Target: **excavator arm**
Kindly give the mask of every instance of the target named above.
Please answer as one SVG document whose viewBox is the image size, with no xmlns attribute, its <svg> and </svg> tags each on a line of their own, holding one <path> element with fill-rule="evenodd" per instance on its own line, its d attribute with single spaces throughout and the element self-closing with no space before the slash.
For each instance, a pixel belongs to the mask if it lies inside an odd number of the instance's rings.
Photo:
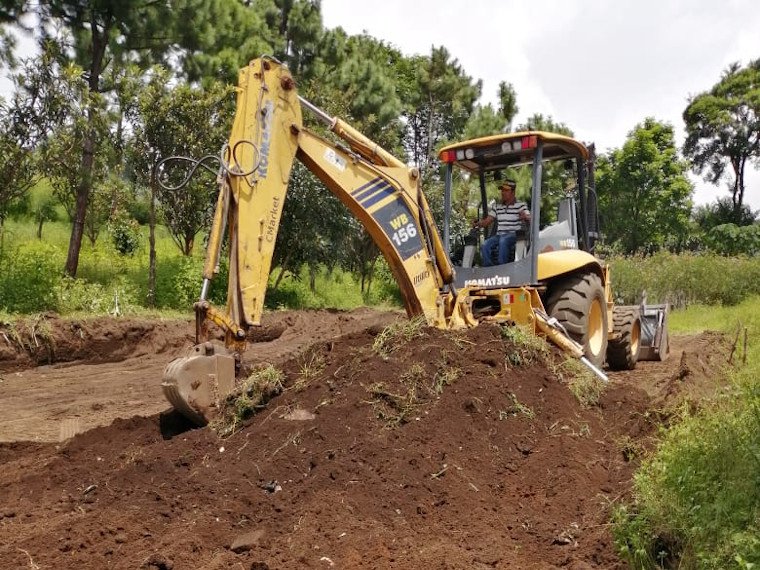
<svg viewBox="0 0 760 570">
<path fill-rule="evenodd" d="M 408 316 L 423 315 L 429 324 L 445 328 L 458 318 L 452 286 L 453 270 L 419 183 L 419 174 L 338 118 L 332 118 L 297 95 L 293 79 L 286 68 L 272 58 L 260 58 L 240 71 L 235 120 L 219 178 L 219 193 L 210 233 L 200 298 L 196 305 L 196 345 L 188 355 L 175 360 L 167 367 L 162 384 L 166 397 L 181 413 L 202 426 L 212 418 L 224 397 L 235 389 L 235 372 L 244 349 L 248 327 L 259 325 L 280 221 L 294 159 L 298 159 L 331 190 L 363 225 L 385 257 L 399 285 Z M 229 238 L 229 280 L 226 309 L 213 307 L 206 298 L 210 282 L 218 271 L 225 230 Z M 330 142 L 302 126 L 302 105 L 317 115 L 346 145 Z M 212 321 L 226 333 L 224 347 L 210 342 L 208 326 Z"/>
</svg>

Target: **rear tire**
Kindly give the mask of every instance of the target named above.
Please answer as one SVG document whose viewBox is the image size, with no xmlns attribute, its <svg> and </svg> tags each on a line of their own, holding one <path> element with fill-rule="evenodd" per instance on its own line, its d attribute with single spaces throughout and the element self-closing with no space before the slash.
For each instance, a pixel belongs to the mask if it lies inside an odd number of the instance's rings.
<svg viewBox="0 0 760 570">
<path fill-rule="evenodd" d="M 596 273 L 590 272 L 572 275 L 550 286 L 546 302 L 546 308 L 549 316 L 557 319 L 564 327 L 570 337 L 581 345 L 587 359 L 598 368 L 604 364 L 608 341 L 607 315 L 605 294 L 601 279 Z"/>
<path fill-rule="evenodd" d="M 638 307 L 613 307 L 613 329 L 615 333 L 615 338 L 609 340 L 607 351 L 607 362 L 612 370 L 631 370 L 635 368 L 638 360 L 641 337 L 641 325 Z"/>
</svg>

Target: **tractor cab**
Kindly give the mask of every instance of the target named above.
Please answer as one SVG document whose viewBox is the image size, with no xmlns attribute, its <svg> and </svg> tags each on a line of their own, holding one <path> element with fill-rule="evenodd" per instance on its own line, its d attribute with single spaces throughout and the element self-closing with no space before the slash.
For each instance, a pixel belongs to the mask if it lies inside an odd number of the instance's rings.
<svg viewBox="0 0 760 570">
<path fill-rule="evenodd" d="M 444 213 L 443 239 L 456 270 L 455 287 L 476 286 L 486 289 L 508 286 L 537 285 L 546 280 L 594 261 L 593 254 L 594 246 L 599 235 L 593 175 L 593 149 L 567 136 L 539 131 L 497 134 L 443 147 L 438 156 L 445 165 Z M 496 188 L 500 181 L 508 178 L 517 182 L 517 199 L 529 204 L 531 220 L 516 234 L 517 242 L 509 262 L 499 265 L 484 264 L 479 247 L 490 232 L 495 231 L 496 222 L 484 231 L 470 229 L 473 218 L 485 218 L 499 197 Z M 568 256 L 558 253 L 569 250 L 576 252 Z"/>
</svg>

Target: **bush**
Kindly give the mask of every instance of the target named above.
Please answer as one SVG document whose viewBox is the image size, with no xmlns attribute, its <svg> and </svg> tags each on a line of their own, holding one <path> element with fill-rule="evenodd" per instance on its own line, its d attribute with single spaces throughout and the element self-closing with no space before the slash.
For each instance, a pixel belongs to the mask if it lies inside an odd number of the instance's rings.
<svg viewBox="0 0 760 570">
<path fill-rule="evenodd" d="M 734 224 L 730 223 L 716 226 L 709 230 L 704 239 L 705 245 L 712 251 L 721 255 L 729 256 L 746 255 L 756 255 L 760 250 L 760 225 L 737 226 Z"/>
<path fill-rule="evenodd" d="M 61 278 L 61 269 L 64 264 L 62 253 L 54 247 L 43 242 L 36 241 L 23 244 L 13 249 L 0 251 L 0 309 L 12 313 L 30 313 L 57 309 L 56 287 Z"/>
<path fill-rule="evenodd" d="M 83 279 L 73 279 L 65 275 L 56 286 L 57 305 L 59 313 L 66 314 L 81 312 L 100 315 L 107 314 L 117 315 L 135 312 L 140 305 L 139 300 L 139 295 L 135 287 L 124 279 L 117 279 L 106 285 L 90 282 Z"/>
<path fill-rule="evenodd" d="M 139 224 L 125 212 L 119 211 L 109 220 L 108 229 L 115 249 L 122 255 L 133 255 L 141 245 L 142 237 Z"/>
<path fill-rule="evenodd" d="M 637 304 L 643 291 L 647 292 L 647 302 L 652 303 L 668 302 L 675 307 L 683 307 L 693 304 L 718 305 L 734 305 L 752 295 L 760 294 L 760 259 L 752 257 L 726 257 L 714 254 L 684 254 L 678 255 L 662 252 L 649 256 L 613 257 L 608 260 L 611 266 L 612 288 L 617 301 L 624 304 Z"/>
<path fill-rule="evenodd" d="M 174 257 L 163 260 L 157 260 L 156 291 L 156 307 L 161 308 L 169 308 L 185 311 L 190 310 L 199 297 L 201 289 L 204 260 L 199 257 Z M 209 293 L 209 300 L 218 305 L 224 305 L 226 301 L 228 274 L 228 261 L 224 257 L 220 265 L 220 273 L 212 281 Z"/>
<path fill-rule="evenodd" d="M 718 405 L 696 416 L 686 417 L 680 424 L 668 431 L 657 453 L 642 465 L 634 480 L 636 501 L 633 505 L 619 508 L 615 515 L 615 538 L 621 552 L 635 568 L 700 568 L 717 570 L 727 568 L 757 568 L 760 563 L 760 407 L 760 386 L 754 379 L 739 386 L 736 392 Z"/>
</svg>

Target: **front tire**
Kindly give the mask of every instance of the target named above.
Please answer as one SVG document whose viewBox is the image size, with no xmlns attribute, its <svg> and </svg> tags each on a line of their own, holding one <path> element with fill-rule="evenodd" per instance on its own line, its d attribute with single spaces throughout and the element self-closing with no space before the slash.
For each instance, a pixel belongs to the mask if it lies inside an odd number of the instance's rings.
<svg viewBox="0 0 760 570">
<path fill-rule="evenodd" d="M 547 313 L 558 320 L 564 327 L 570 337 L 581 345 L 587 359 L 597 367 L 601 367 L 604 363 L 607 350 L 608 338 L 607 315 L 605 294 L 601 279 L 595 272 L 574 274 L 550 286 L 546 302 Z"/>
</svg>

